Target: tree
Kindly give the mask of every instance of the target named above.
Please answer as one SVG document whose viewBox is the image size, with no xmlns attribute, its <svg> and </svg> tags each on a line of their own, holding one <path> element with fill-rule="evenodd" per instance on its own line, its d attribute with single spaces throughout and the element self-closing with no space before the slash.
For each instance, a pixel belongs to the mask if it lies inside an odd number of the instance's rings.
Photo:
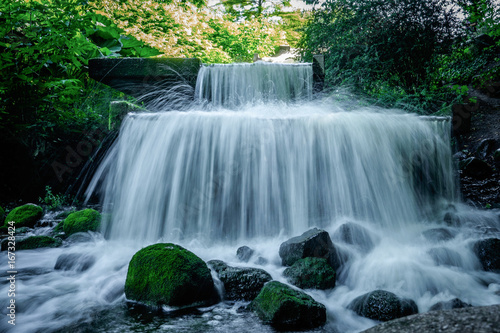
<svg viewBox="0 0 500 333">
<path fill-rule="evenodd" d="M 266 8 L 271 8 L 270 12 L 274 13 L 279 10 L 284 6 L 290 6 L 289 0 L 268 0 L 270 1 L 262 0 L 222 0 L 222 4 L 224 5 L 226 12 L 234 17 L 238 20 L 245 19 L 249 19 L 253 17 L 258 17 L 262 16 Z"/>
</svg>

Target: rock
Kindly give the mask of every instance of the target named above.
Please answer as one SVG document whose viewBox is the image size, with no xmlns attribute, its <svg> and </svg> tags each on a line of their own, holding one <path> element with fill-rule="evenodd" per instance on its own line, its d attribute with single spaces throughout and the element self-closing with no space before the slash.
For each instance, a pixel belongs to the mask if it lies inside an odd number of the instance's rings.
<svg viewBox="0 0 500 333">
<path fill-rule="evenodd" d="M 239 300 L 250 301 L 255 299 L 265 284 L 266 283 L 272 280 L 271 275 L 262 269 L 256 268 L 231 267 L 222 261 L 218 260 L 212 260 L 206 263 L 213 268 L 217 273 L 219 278 L 224 285 L 225 291 L 225 298 L 228 300 Z"/>
<path fill-rule="evenodd" d="M 449 266 L 459 267 L 463 267 L 464 264 L 462 258 L 459 253 L 453 250 L 443 247 L 436 247 L 438 248 L 433 248 L 428 251 L 428 253 L 432 258 L 436 265 Z"/>
<path fill-rule="evenodd" d="M 336 279 L 336 273 L 325 258 L 314 258 L 308 257 L 297 261 L 290 267 L 286 268 L 283 274 L 287 279 L 289 283 L 294 285 L 302 289 L 319 289 L 324 290 L 334 288 Z"/>
<path fill-rule="evenodd" d="M 494 151 L 497 145 L 497 143 L 495 139 L 485 139 L 480 142 L 480 143 L 476 151 L 476 153 L 477 157 L 484 160 L 488 158 L 490 154 L 492 154 Z"/>
<path fill-rule="evenodd" d="M 237 249 L 237 253 L 236 254 L 238 259 L 243 262 L 248 262 L 253 254 L 254 252 L 255 251 L 247 246 L 242 246 Z"/>
<path fill-rule="evenodd" d="M 382 290 L 376 290 L 355 298 L 347 307 L 352 310 L 361 316 L 375 320 L 382 321 L 387 321 L 417 313 L 418 313 L 418 308 L 416 304 L 413 300 L 400 298 L 393 293 Z"/>
<path fill-rule="evenodd" d="M 456 309 L 461 308 L 472 307 L 472 305 L 464 302 L 457 298 L 447 301 L 439 302 L 430 307 L 429 311 L 445 310 Z"/>
<path fill-rule="evenodd" d="M 326 258 L 334 270 L 338 270 L 343 263 L 345 262 L 346 258 L 333 244 L 329 235 L 326 231 L 315 228 L 307 231 L 300 236 L 294 237 L 281 244 L 279 251 L 279 254 L 282 260 L 282 265 L 287 266 L 292 266 L 297 260 L 309 257 Z"/>
<path fill-rule="evenodd" d="M 92 235 L 90 233 L 86 232 L 79 232 L 72 234 L 68 237 L 66 239 L 67 242 L 70 243 L 81 243 L 90 242 L 94 239 Z"/>
<path fill-rule="evenodd" d="M 497 149 L 493 154 L 493 158 L 495 162 L 500 162 L 500 149 Z"/>
<path fill-rule="evenodd" d="M 465 176 L 468 176 L 479 180 L 483 180 L 491 175 L 493 171 L 491 167 L 487 163 L 480 159 L 473 157 L 469 157 L 459 163 L 459 166 Z"/>
<path fill-rule="evenodd" d="M 37 221 L 41 218 L 43 214 L 43 210 L 41 207 L 34 204 L 25 204 L 27 205 L 20 206 L 13 209 L 7 216 L 4 223 L 5 226 L 8 226 L 8 222 L 14 221 L 16 227 L 29 227 L 33 228 Z"/>
<path fill-rule="evenodd" d="M 341 241 L 345 243 L 354 245 L 358 248 L 364 253 L 368 253 L 374 248 L 375 244 L 374 240 L 379 241 L 369 230 L 362 226 L 351 222 L 347 223 L 343 224 L 333 233 L 332 239 L 335 240 Z"/>
<path fill-rule="evenodd" d="M 64 220 L 63 229 L 68 236 L 77 232 L 96 231 L 99 229 L 101 220 L 101 214 L 97 211 L 93 209 L 86 209 L 72 213 Z"/>
<path fill-rule="evenodd" d="M 87 254 L 73 253 L 68 254 L 61 254 L 57 259 L 56 263 L 54 267 L 55 270 L 65 270 L 63 271 L 72 270 L 78 272 L 82 272 L 87 270 L 93 266 L 95 262 L 95 257 L 91 255 Z"/>
<path fill-rule="evenodd" d="M 261 256 L 259 256 L 255 262 L 255 264 L 263 266 L 268 264 L 268 260 L 265 258 Z"/>
<path fill-rule="evenodd" d="M 455 227 L 457 226 L 461 226 L 461 221 L 457 214 L 453 212 L 447 212 L 444 217 L 443 220 L 444 221 L 446 225 Z"/>
<path fill-rule="evenodd" d="M 54 238 L 46 236 L 31 236 L 23 239 L 17 239 L 15 245 L 16 251 L 23 250 L 35 249 L 40 248 L 51 248 L 58 247 L 62 245 L 62 239 Z M 2 251 L 7 250 L 8 248 L 8 242 L 3 241 L 1 245 Z"/>
<path fill-rule="evenodd" d="M 481 262 L 482 266 L 485 271 L 500 271 L 500 239 L 496 238 L 490 238 L 477 241 L 472 248 L 474 252 Z"/>
<path fill-rule="evenodd" d="M 428 240 L 432 242 L 441 242 L 450 240 L 454 238 L 455 237 L 455 233 L 446 228 L 433 228 L 422 232 L 422 235 Z"/>
<path fill-rule="evenodd" d="M 208 306 L 217 302 L 217 295 L 211 273 L 205 262 L 191 252 L 178 245 L 167 243 L 159 243 L 143 248 L 132 257 L 129 266 L 125 284 L 125 294 L 128 299 L 152 306 L 166 305 L 176 307 Z"/>
<path fill-rule="evenodd" d="M 303 292 L 291 288 L 291 287 L 277 281 L 268 282 L 250 305 L 251 309 L 256 312 L 260 319 L 266 324 L 268 324 L 279 330 L 300 330 L 316 328 L 324 325 L 326 321 L 326 310 L 325 306 L 317 302 L 311 297 Z"/>
<path fill-rule="evenodd" d="M 388 322 L 380 324 L 365 331 L 362 333 L 402 333 L 431 332 L 462 333 L 467 332 L 486 333 L 496 333 L 500 332 L 500 305 L 492 305 L 494 306 L 474 307 L 441 311 L 430 311 L 425 313 L 413 315 Z"/>
</svg>

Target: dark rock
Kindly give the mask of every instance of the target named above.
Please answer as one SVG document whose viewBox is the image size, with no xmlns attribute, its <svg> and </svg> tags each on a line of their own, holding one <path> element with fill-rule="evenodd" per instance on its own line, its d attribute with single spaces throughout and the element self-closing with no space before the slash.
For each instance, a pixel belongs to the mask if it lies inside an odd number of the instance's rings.
<svg viewBox="0 0 500 333">
<path fill-rule="evenodd" d="M 390 292 L 382 290 L 376 290 L 355 298 L 347 307 L 361 316 L 375 320 L 382 321 L 387 321 L 417 313 L 418 313 L 418 308 L 415 302 L 409 299 L 403 299 Z"/>
<path fill-rule="evenodd" d="M 428 240 L 432 242 L 438 242 L 447 241 L 452 239 L 455 237 L 455 233 L 450 230 L 446 228 L 433 228 L 422 232 L 422 235 Z"/>
<path fill-rule="evenodd" d="M 82 272 L 87 270 L 93 266 L 96 260 L 94 256 L 87 254 L 73 253 L 68 254 L 61 254 L 57 259 L 54 269 L 57 270 L 65 270 L 63 271 L 72 270 L 78 272 Z"/>
<path fill-rule="evenodd" d="M 487 163 L 480 159 L 473 157 L 469 157 L 459 163 L 459 166 L 465 176 L 468 176 L 479 180 L 483 180 L 491 175 L 493 171 L 491 167 Z"/>
<path fill-rule="evenodd" d="M 66 241 L 70 243 L 80 243 L 89 242 L 93 240 L 93 236 L 90 233 L 86 232 L 80 232 L 72 234 L 70 236 L 66 238 Z"/>
<path fill-rule="evenodd" d="M 335 240 L 341 241 L 345 243 L 354 245 L 362 251 L 363 253 L 367 253 L 373 249 L 378 238 L 373 235 L 369 230 L 364 227 L 354 223 L 350 222 L 341 225 L 333 234 L 332 238 Z"/>
<path fill-rule="evenodd" d="M 446 225 L 455 227 L 457 226 L 461 226 L 462 223 L 459 217 L 456 213 L 452 212 L 447 212 L 444 217 L 443 220 L 444 221 Z"/>
<path fill-rule="evenodd" d="M 326 321 L 326 310 L 325 306 L 317 302 L 311 297 L 303 292 L 295 290 L 288 286 L 277 281 L 272 281 L 267 283 L 259 294 L 250 305 L 251 309 L 256 312 L 260 319 L 265 323 L 270 325 L 279 330 L 300 330 L 316 328 L 324 325 Z"/>
<path fill-rule="evenodd" d="M 25 204 L 27 205 L 20 206 L 13 209 L 7 216 L 5 220 L 4 225 L 8 226 L 8 222 L 14 221 L 16 227 L 28 227 L 33 228 L 37 221 L 41 218 L 43 214 L 43 210 L 41 207 L 34 204 Z"/>
<path fill-rule="evenodd" d="M 238 259 L 243 262 L 248 262 L 253 254 L 254 252 L 255 251 L 247 246 L 243 246 L 238 248 L 236 254 Z"/>
<path fill-rule="evenodd" d="M 97 211 L 93 209 L 86 209 L 71 213 L 64 221 L 63 225 L 63 229 L 66 234 L 69 235 L 79 232 L 93 231 L 97 231 L 99 229 L 101 220 L 101 214 Z"/>
<path fill-rule="evenodd" d="M 495 162 L 500 162 L 500 149 L 497 149 L 493 154 L 493 158 Z"/>
<path fill-rule="evenodd" d="M 484 160 L 488 158 L 490 154 L 492 154 L 494 151 L 497 145 L 497 143 L 495 139 L 485 139 L 483 140 L 482 140 L 477 149 L 476 152 L 477 157 Z"/>
<path fill-rule="evenodd" d="M 216 292 L 210 270 L 204 261 L 191 252 L 177 245 L 169 243 L 159 243 L 143 248 L 132 257 L 129 266 L 125 284 L 125 292 L 127 299 L 135 301 L 151 306 L 166 305 L 176 307 L 208 306 L 218 301 Z"/>
<path fill-rule="evenodd" d="M 282 264 L 285 266 L 292 266 L 297 260 L 309 257 L 325 258 L 334 270 L 338 270 L 346 260 L 346 255 L 342 254 L 333 244 L 329 235 L 326 231 L 315 228 L 307 231 L 300 236 L 294 237 L 281 244 L 279 251 L 279 254 L 282 260 Z"/>
<path fill-rule="evenodd" d="M 23 250 L 35 249 L 40 248 L 51 248 L 58 247 L 62 245 L 62 239 L 54 238 L 46 236 L 31 236 L 23 239 L 17 239 L 15 245 L 16 251 Z M 8 249 L 8 239 L 2 241 L 1 250 L 3 251 Z"/>
<path fill-rule="evenodd" d="M 482 240 L 476 242 L 473 247 L 474 252 L 479 259 L 485 271 L 500 271 L 500 239 L 496 238 L 490 238 Z"/>
<path fill-rule="evenodd" d="M 436 265 L 449 266 L 459 267 L 463 267 L 463 261 L 459 253 L 453 250 L 443 247 L 439 247 L 437 248 L 433 248 L 428 251 L 428 253 L 432 258 Z"/>
<path fill-rule="evenodd" d="M 330 289 L 335 287 L 336 273 L 331 266 L 330 266 L 325 258 L 314 258 L 308 257 L 297 261 L 290 267 L 286 268 L 283 275 L 287 278 L 288 282 L 302 289 Z"/>
<path fill-rule="evenodd" d="M 464 302 L 457 298 L 451 299 L 453 300 L 439 302 L 430 307 L 429 311 L 445 310 L 456 309 L 461 308 L 472 307 L 472 305 Z"/>
<path fill-rule="evenodd" d="M 250 301 L 255 299 L 265 284 L 273 279 L 270 274 L 263 270 L 258 268 L 236 267 L 229 266 L 221 260 L 212 260 L 206 263 L 211 266 L 217 273 L 220 280 L 224 285 L 225 293 L 225 298 L 228 300 L 239 300 Z"/>
<path fill-rule="evenodd" d="M 263 265 L 267 265 L 268 264 L 268 260 L 266 258 L 259 256 L 255 262 L 255 264 L 263 266 Z"/>
</svg>

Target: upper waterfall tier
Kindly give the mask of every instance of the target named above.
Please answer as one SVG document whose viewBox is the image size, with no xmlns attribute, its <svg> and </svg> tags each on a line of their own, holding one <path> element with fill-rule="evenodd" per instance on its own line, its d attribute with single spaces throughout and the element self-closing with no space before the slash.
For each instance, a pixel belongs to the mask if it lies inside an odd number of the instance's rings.
<svg viewBox="0 0 500 333">
<path fill-rule="evenodd" d="M 199 72 L 195 90 L 195 99 L 206 102 L 215 107 L 223 107 L 233 109 L 250 104 L 275 101 L 292 102 L 310 100 L 312 96 L 313 78 L 312 64 L 277 64 L 262 62 L 254 63 L 226 64 L 203 65 Z"/>
</svg>

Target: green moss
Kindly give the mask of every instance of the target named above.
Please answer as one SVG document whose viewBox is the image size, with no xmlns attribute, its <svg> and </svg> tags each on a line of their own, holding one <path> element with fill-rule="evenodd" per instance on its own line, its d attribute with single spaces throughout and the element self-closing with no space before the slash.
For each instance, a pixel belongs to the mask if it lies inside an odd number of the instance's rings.
<svg viewBox="0 0 500 333">
<path fill-rule="evenodd" d="M 307 257 L 308 258 L 301 259 L 297 261 L 290 267 L 284 270 L 283 275 L 287 278 L 288 282 L 302 289 L 330 289 L 335 287 L 336 272 L 329 264 L 327 260 L 323 258 L 319 258 Z"/>
<path fill-rule="evenodd" d="M 25 204 L 27 205 L 20 206 L 13 209 L 7 216 L 4 223 L 5 226 L 8 226 L 8 222 L 14 221 L 16 227 L 34 227 L 37 221 L 41 218 L 43 213 L 43 209 L 37 205 L 31 204 Z"/>
<path fill-rule="evenodd" d="M 177 245 L 168 243 L 161 243 L 149 246 L 138 251 L 130 261 L 125 286 L 125 294 L 128 299 L 137 301 L 151 306 L 166 305 L 183 307 L 213 304 L 215 300 L 215 292 L 213 280 L 209 269 L 204 261 L 189 251 Z"/>
<path fill-rule="evenodd" d="M 24 250 L 49 247 L 50 248 L 61 246 L 62 240 L 46 236 L 31 236 L 20 240 L 16 242 L 16 250 Z"/>
<path fill-rule="evenodd" d="M 311 297 L 303 292 L 293 289 L 285 284 L 275 281 L 271 281 L 265 285 L 257 297 L 250 305 L 251 309 L 255 311 L 259 317 L 264 323 L 269 324 L 278 329 L 307 329 L 322 326 L 326 321 L 326 308 Z"/>
<path fill-rule="evenodd" d="M 101 214 L 97 211 L 93 209 L 85 209 L 70 214 L 63 222 L 63 229 L 66 234 L 69 235 L 79 232 L 96 231 L 99 229 L 101 220 Z"/>
</svg>

